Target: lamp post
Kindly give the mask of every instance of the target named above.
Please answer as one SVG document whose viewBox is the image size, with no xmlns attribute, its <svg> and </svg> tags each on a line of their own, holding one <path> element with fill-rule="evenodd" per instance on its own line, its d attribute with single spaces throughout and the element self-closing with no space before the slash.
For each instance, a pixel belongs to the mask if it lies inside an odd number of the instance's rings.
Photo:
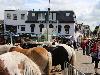
<svg viewBox="0 0 100 75">
<path fill-rule="evenodd" d="M 13 44 L 12 36 L 12 32 L 10 33 L 11 45 Z"/>
<path fill-rule="evenodd" d="M 57 21 L 57 33 L 56 31 L 58 37 L 58 19 Z"/>
<path fill-rule="evenodd" d="M 48 40 L 48 30 L 49 24 L 49 20 L 50 8 L 48 8 L 47 19 L 47 42 Z"/>
</svg>

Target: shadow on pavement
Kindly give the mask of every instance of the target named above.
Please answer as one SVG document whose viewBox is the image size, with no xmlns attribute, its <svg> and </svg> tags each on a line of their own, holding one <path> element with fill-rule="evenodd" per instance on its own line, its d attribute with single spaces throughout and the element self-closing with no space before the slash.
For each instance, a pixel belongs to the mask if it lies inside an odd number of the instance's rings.
<svg viewBox="0 0 100 75">
<path fill-rule="evenodd" d="M 93 64 L 91 63 L 81 63 L 84 64 Z"/>
<path fill-rule="evenodd" d="M 93 75 L 93 73 L 83 73 L 86 75 Z"/>
</svg>

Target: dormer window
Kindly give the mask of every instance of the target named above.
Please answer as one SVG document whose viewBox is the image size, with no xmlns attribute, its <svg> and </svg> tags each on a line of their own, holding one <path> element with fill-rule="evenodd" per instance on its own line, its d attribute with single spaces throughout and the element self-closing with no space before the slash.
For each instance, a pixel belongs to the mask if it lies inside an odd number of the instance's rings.
<svg viewBox="0 0 100 75">
<path fill-rule="evenodd" d="M 31 24 L 30 26 L 31 28 L 31 32 L 34 32 L 35 24 Z"/>
<path fill-rule="evenodd" d="M 66 13 L 66 16 L 69 16 L 70 14 L 71 13 Z"/>
<path fill-rule="evenodd" d="M 50 13 L 49 16 L 49 20 L 52 20 L 52 13 Z"/>
<path fill-rule="evenodd" d="M 38 20 L 45 20 L 45 13 L 38 13 Z"/>
<path fill-rule="evenodd" d="M 35 16 L 35 13 L 32 13 L 32 16 Z"/>
<path fill-rule="evenodd" d="M 49 28 L 53 28 L 53 25 L 51 24 L 50 23 Z"/>
<path fill-rule="evenodd" d="M 21 14 L 21 19 L 24 20 L 25 20 L 25 14 Z"/>
</svg>

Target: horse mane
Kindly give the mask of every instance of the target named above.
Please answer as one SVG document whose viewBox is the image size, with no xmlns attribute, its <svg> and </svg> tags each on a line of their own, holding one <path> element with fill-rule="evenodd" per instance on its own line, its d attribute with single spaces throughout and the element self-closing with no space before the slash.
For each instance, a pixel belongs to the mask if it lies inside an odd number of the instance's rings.
<svg viewBox="0 0 100 75">
<path fill-rule="evenodd" d="M 0 69 L 4 69 L 3 70 L 0 74 L 2 73 L 2 75 L 17 75 L 15 74 L 19 75 L 23 74 L 28 75 L 26 74 L 32 75 L 36 75 L 34 74 L 39 75 L 41 75 L 41 72 L 38 66 L 31 60 L 26 56 L 23 54 L 19 52 L 13 51 L 14 52 L 10 52 L 0 55 L 0 59 L 1 61 L 2 59 L 3 63 L 0 61 L 1 65 L 0 63 L 0 67 L 3 67 L 1 68 Z"/>
<path fill-rule="evenodd" d="M 33 61 L 40 67 L 41 71 L 43 71 L 47 65 L 48 61 L 48 52 L 45 48 L 41 47 L 36 47 L 28 49 L 24 49 L 15 47 L 13 47 L 9 50 L 12 51 L 16 51 L 22 53 L 28 57 Z"/>
<path fill-rule="evenodd" d="M 0 45 L 0 54 L 2 54 L 8 52 L 9 52 L 9 51 L 11 47 L 16 47 L 14 45 L 10 45 L 4 44 L 6 45 Z"/>
</svg>

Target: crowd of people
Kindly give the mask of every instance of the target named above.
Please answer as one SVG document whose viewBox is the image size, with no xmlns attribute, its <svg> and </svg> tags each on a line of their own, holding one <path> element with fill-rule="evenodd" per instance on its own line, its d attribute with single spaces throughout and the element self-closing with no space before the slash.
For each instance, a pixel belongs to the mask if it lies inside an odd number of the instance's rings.
<svg viewBox="0 0 100 75">
<path fill-rule="evenodd" d="M 97 71 L 98 69 L 98 64 L 100 60 L 100 38 L 93 39 L 89 39 L 85 38 L 85 40 L 84 38 L 81 44 L 81 48 L 83 49 L 83 55 L 86 55 L 91 56 L 92 60 L 91 62 L 96 64 L 95 65 L 94 67 L 96 75 L 98 75 Z"/>
<path fill-rule="evenodd" d="M 100 38 L 94 38 L 96 39 L 88 38 L 86 38 L 82 39 L 82 40 L 80 44 L 74 40 L 72 43 L 69 39 L 69 41 L 66 41 L 66 44 L 73 47 L 75 49 L 73 50 L 78 50 L 79 47 L 83 48 L 82 49 L 83 56 L 84 55 L 91 56 L 92 59 L 91 63 L 94 63 L 96 65 L 94 67 L 96 75 L 98 75 L 97 71 L 98 69 L 98 64 L 100 60 Z M 54 44 L 58 43 L 62 43 L 64 42 L 60 39 L 61 40 L 55 39 L 54 39 L 52 44 L 54 45 Z"/>
</svg>

